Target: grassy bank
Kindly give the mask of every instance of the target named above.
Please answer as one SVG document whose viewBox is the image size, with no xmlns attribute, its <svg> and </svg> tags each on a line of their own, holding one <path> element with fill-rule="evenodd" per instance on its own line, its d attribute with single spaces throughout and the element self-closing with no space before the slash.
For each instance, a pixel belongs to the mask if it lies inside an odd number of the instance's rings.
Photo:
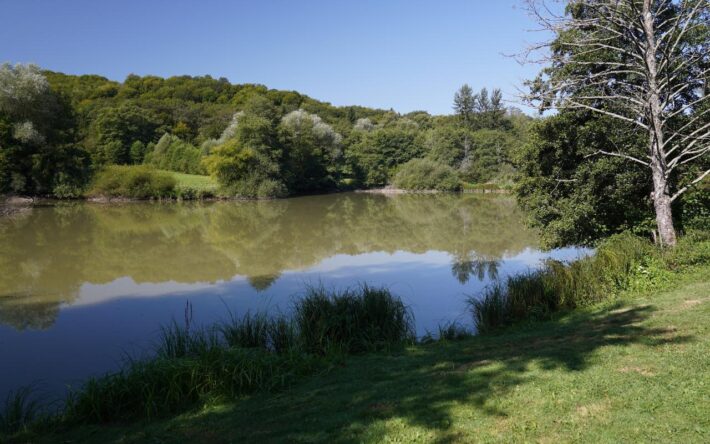
<svg viewBox="0 0 710 444">
<path fill-rule="evenodd" d="M 13 441 L 62 442 L 413 442 L 626 441 L 707 442 L 710 437 L 710 374 L 707 357 L 710 353 L 709 245 L 707 236 L 695 235 L 671 253 L 649 249 L 642 255 L 633 254 L 628 271 L 617 284 L 600 287 L 599 299 L 584 297 L 571 309 L 559 307 L 538 317 L 534 308 L 508 326 L 474 338 L 393 349 L 381 346 L 390 341 L 355 341 L 350 333 L 373 321 L 342 314 L 365 312 L 342 307 L 367 307 L 362 298 L 345 298 L 340 302 L 312 293 L 312 305 L 292 324 L 271 323 L 252 318 L 228 322 L 222 331 L 241 353 L 254 352 L 280 360 L 285 354 L 278 352 L 277 338 L 292 338 L 291 330 L 313 325 L 309 334 L 295 334 L 314 347 L 308 355 L 322 365 L 314 376 L 299 376 L 286 391 L 247 391 L 234 398 L 207 399 L 195 410 L 165 419 L 108 425 L 57 423 L 16 436 Z M 162 341 L 172 346 L 161 353 L 174 357 L 190 355 L 189 349 L 211 347 L 207 335 L 193 344 L 188 340 Z M 383 319 L 402 319 L 408 325 L 397 305 Z M 167 338 L 186 338 L 167 329 Z M 348 351 L 368 351 L 373 353 L 346 356 Z M 334 350 L 343 351 L 336 360 L 331 358 Z M 377 327 L 359 338 L 371 338 Z M 595 264 L 579 265 L 593 269 Z M 625 266 L 623 259 L 614 266 Z"/>
<path fill-rule="evenodd" d="M 163 171 L 172 176 L 175 181 L 175 195 L 184 199 L 196 199 L 214 197 L 218 195 L 219 185 L 212 177 L 204 175 L 200 175 L 180 173 L 172 171 Z"/>
<path fill-rule="evenodd" d="M 164 417 L 220 400 L 232 400 L 256 392 L 267 392 L 289 386 L 302 377 L 325 371 L 341 363 L 344 356 L 399 348 L 414 341 L 413 319 L 408 308 L 385 288 L 361 287 L 340 292 L 328 291 L 321 287 L 310 287 L 296 303 L 293 317 L 272 317 L 248 313 L 242 317 L 230 316 L 228 320 L 208 328 L 197 328 L 192 323 L 192 307 L 188 302 L 183 320 L 163 327 L 158 343 L 150 357 L 144 359 L 128 360 L 118 372 L 90 379 L 77 391 L 70 393 L 59 412 L 42 411 L 42 405 L 32 398 L 33 393 L 25 387 L 11 394 L 0 409 L 0 435 L 53 424 L 111 423 Z"/>
</svg>

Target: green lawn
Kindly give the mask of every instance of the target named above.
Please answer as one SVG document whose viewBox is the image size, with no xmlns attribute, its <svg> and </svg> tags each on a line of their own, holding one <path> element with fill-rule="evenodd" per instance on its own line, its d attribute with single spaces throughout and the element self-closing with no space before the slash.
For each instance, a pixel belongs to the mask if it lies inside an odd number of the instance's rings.
<svg viewBox="0 0 710 444">
<path fill-rule="evenodd" d="M 284 392 L 258 395 L 157 422 L 119 426 L 87 426 L 29 441 L 38 442 L 156 443 L 203 442 L 211 444 L 233 442 L 686 442 L 710 442 L 710 281 L 710 265 L 675 280 L 672 290 L 653 294 L 627 295 L 619 302 L 571 313 L 553 321 L 509 329 L 503 333 L 456 342 L 415 346 L 395 355 L 371 355 L 346 359 L 344 365 L 312 378 Z"/>
<path fill-rule="evenodd" d="M 217 182 L 210 176 L 197 175 L 181 173 L 172 171 L 159 170 L 170 175 L 176 179 L 176 190 L 193 190 L 202 195 L 215 195 L 219 187 Z"/>
</svg>

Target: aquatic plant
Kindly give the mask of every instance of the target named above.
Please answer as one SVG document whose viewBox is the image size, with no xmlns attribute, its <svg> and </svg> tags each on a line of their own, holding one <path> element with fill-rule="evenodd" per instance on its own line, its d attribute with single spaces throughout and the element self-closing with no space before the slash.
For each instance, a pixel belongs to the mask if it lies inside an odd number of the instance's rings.
<svg viewBox="0 0 710 444">
<path fill-rule="evenodd" d="M 616 291 L 625 287 L 633 273 L 634 268 L 653 253 L 652 246 L 646 241 L 630 234 L 620 234 L 609 238 L 597 248 L 596 254 L 567 264 L 557 261 L 547 261 L 542 269 L 508 277 L 504 283 L 497 282 L 490 286 L 478 297 L 469 297 L 468 302 L 475 323 L 479 332 L 487 332 L 526 319 L 547 319 L 554 313 L 562 309 L 573 309 L 604 300 L 612 296 Z"/>
<path fill-rule="evenodd" d="M 35 399 L 33 399 L 33 387 L 27 386 L 8 393 L 0 410 L 0 433 L 9 435 L 15 433 L 24 429 L 31 424 L 38 416 L 40 409 L 40 403 Z"/>
<path fill-rule="evenodd" d="M 386 289 L 363 286 L 358 289 L 332 293 L 322 288 L 309 288 L 304 298 L 296 302 L 296 315 L 293 321 L 283 317 L 270 318 L 262 314 L 247 314 L 240 318 L 230 315 L 230 319 L 211 328 L 193 328 L 192 307 L 188 301 L 185 308 L 185 319 L 182 325 L 174 321 L 162 329 L 153 357 L 142 360 L 129 360 L 120 371 L 90 380 L 68 398 L 65 416 L 69 421 L 90 422 L 107 422 L 143 418 L 152 418 L 182 411 L 200 402 L 215 398 L 233 398 L 256 391 L 264 391 L 289 385 L 298 378 L 326 367 L 329 360 L 322 356 L 382 349 L 414 338 L 412 318 L 408 308 Z"/>
<path fill-rule="evenodd" d="M 395 344 L 399 344 L 414 339 L 414 330 L 413 315 L 400 299 L 395 297 L 385 288 L 377 288 L 364 285 L 356 290 L 347 290 L 340 292 L 330 292 L 322 286 L 308 288 L 303 298 L 298 301 L 295 308 L 295 323 L 297 327 L 300 343 L 306 351 L 319 354 L 326 354 L 331 351 L 341 351 L 347 353 L 358 353 L 382 349 Z"/>
</svg>

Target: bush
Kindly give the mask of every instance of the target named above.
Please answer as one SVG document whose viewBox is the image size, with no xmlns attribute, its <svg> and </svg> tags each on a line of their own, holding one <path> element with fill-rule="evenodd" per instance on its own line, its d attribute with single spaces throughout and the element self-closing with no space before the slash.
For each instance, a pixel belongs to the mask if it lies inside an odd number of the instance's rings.
<svg viewBox="0 0 710 444">
<path fill-rule="evenodd" d="M 134 198 L 138 199 L 157 198 L 165 198 L 174 196 L 176 183 L 175 179 L 166 173 L 160 172 L 146 166 L 127 166 L 113 165 L 105 168 L 97 174 L 90 191 L 91 196 Z"/>
<path fill-rule="evenodd" d="M 152 166 L 156 168 L 190 174 L 204 174 L 204 169 L 201 164 L 202 153 L 199 149 L 173 135 L 165 133 L 160 139 L 153 149 L 145 155 L 144 163 Z"/>
<path fill-rule="evenodd" d="M 456 191 L 460 190 L 460 182 L 457 174 L 451 167 L 441 164 L 429 159 L 413 159 L 402 165 L 394 178 L 393 184 L 399 188 L 410 190 L 427 190 L 450 191 Z"/>
<path fill-rule="evenodd" d="M 680 237 L 675 248 L 669 249 L 663 251 L 663 258 L 665 265 L 671 269 L 675 269 L 710 263 L 710 231 L 706 230 L 694 230 L 689 232 L 684 236 Z"/>
</svg>

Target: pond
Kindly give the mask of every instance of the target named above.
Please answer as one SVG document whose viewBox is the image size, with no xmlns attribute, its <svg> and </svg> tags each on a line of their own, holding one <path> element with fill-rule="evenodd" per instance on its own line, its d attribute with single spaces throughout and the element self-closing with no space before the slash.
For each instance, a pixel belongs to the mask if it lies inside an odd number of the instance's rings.
<svg viewBox="0 0 710 444">
<path fill-rule="evenodd" d="M 87 377 L 116 369 L 127 355 L 138 356 L 149 351 L 162 324 L 182 319 L 187 300 L 193 305 L 193 323 L 206 324 L 226 318 L 230 312 L 238 316 L 250 312 L 287 313 L 308 284 L 342 289 L 364 283 L 387 286 L 412 309 L 420 336 L 449 321 L 472 325 L 464 299 L 477 294 L 493 280 L 538 266 L 545 257 L 571 261 L 584 251 L 572 248 L 541 252 L 534 232 L 526 228 L 513 198 L 469 195 L 382 195 L 345 193 L 270 201 L 246 202 L 92 204 L 81 203 L 40 206 L 0 220 L 0 399 L 18 386 L 34 384 L 42 392 L 61 395 L 67 386 L 78 386 Z"/>
</svg>

